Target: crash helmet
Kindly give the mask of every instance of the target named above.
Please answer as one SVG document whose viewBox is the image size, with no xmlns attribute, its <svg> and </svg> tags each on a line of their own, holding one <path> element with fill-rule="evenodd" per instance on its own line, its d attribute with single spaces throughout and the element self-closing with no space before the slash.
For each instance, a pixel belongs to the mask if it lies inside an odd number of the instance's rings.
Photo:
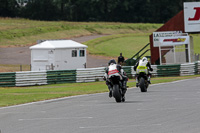
<svg viewBox="0 0 200 133">
<path fill-rule="evenodd" d="M 148 61 L 146 57 L 143 57 L 142 60 L 143 62 Z"/>
<path fill-rule="evenodd" d="M 115 60 L 113 59 L 111 59 L 108 63 L 108 65 L 113 64 L 117 64 Z"/>
</svg>

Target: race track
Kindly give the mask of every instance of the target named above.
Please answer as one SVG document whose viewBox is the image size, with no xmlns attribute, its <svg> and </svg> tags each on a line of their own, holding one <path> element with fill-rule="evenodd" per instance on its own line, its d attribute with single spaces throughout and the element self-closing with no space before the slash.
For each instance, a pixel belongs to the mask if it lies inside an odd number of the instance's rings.
<svg viewBox="0 0 200 133">
<path fill-rule="evenodd" d="M 128 89 L 125 103 L 116 103 L 114 99 L 108 97 L 108 93 L 104 93 L 72 97 L 46 101 L 22 105 L 3 108 L 0 108 L 0 127 L 1 133 L 200 133 L 200 78 L 195 79 L 186 80 L 170 83 L 151 85 L 147 93 L 141 93 L 138 88 L 134 88 Z"/>
</svg>

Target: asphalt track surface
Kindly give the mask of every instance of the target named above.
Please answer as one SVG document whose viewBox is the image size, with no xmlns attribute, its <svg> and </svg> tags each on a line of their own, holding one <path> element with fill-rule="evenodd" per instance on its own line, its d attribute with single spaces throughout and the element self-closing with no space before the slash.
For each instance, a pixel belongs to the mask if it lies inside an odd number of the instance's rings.
<svg viewBox="0 0 200 133">
<path fill-rule="evenodd" d="M 196 78 L 194 79 L 185 80 L 169 83 L 159 84 L 150 86 L 147 93 L 143 93 L 137 88 L 132 88 L 128 89 L 125 103 L 116 103 L 114 99 L 108 97 L 108 93 L 103 93 L 71 97 L 45 101 L 9 107 L 0 108 L 0 127 L 1 133 L 123 133 L 196 133 L 200 133 L 200 78 Z"/>
</svg>

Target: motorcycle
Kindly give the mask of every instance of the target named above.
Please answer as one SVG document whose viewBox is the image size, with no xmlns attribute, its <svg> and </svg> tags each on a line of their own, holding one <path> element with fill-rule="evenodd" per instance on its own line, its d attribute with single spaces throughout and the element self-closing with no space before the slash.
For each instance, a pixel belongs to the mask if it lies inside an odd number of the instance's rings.
<svg viewBox="0 0 200 133">
<path fill-rule="evenodd" d="M 120 75 L 118 70 L 117 69 L 116 64 L 111 65 L 109 66 L 108 77 L 111 83 L 112 87 L 112 95 L 115 99 L 116 102 L 123 102 L 125 101 L 125 97 L 122 95 L 126 95 L 124 94 L 123 93 L 122 86 L 121 79 L 122 81 L 122 76 Z"/>
<path fill-rule="evenodd" d="M 147 67 L 143 66 L 139 66 L 137 70 L 138 78 L 137 76 L 138 80 L 138 85 L 140 88 L 141 92 L 147 92 L 147 89 L 149 85 L 148 78 L 148 74 L 147 76 L 148 70 L 147 72 Z"/>
</svg>

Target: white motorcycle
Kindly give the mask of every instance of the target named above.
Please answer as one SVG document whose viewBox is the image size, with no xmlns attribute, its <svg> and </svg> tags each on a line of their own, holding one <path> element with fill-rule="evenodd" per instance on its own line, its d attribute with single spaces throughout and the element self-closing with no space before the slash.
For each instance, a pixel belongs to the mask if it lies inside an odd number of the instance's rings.
<svg viewBox="0 0 200 133">
<path fill-rule="evenodd" d="M 121 80 L 122 82 L 122 76 L 120 75 L 118 70 L 117 69 L 117 65 L 115 64 L 111 64 L 108 68 L 108 79 L 110 80 L 112 88 L 112 96 L 115 98 L 116 102 L 124 102 L 125 100 L 125 96 L 122 96 L 126 94 L 123 94 L 122 85 Z"/>
</svg>

